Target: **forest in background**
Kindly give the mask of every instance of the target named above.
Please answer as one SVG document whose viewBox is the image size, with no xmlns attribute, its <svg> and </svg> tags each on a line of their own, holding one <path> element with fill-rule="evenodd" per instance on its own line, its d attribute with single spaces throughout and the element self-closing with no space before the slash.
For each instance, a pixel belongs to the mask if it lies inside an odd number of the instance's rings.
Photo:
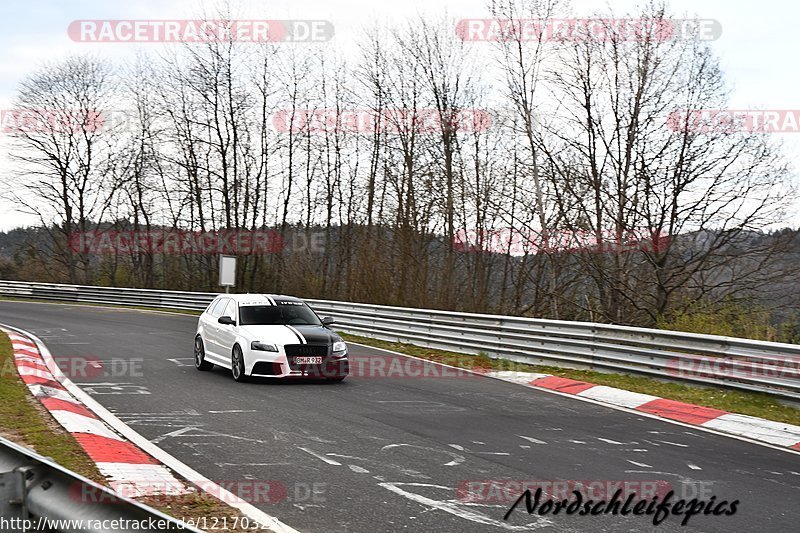
<svg viewBox="0 0 800 533">
<path fill-rule="evenodd" d="M 444 16 L 375 26 L 362 36 L 357 57 L 344 57 L 336 47 L 223 41 L 172 46 L 121 65 L 95 56 L 70 56 L 40 67 L 21 84 L 14 107 L 45 122 L 54 112 L 75 118 L 68 128 L 22 128 L 12 133 L 15 171 L 2 176 L 4 198 L 39 218 L 41 225 L 0 234 L 0 278 L 206 291 L 218 290 L 215 253 L 164 253 L 142 250 L 97 253 L 70 246 L 74 236 L 97 232 L 276 232 L 286 245 L 267 254 L 240 254 L 237 290 L 295 294 L 306 297 L 647 326 L 729 329 L 734 335 L 757 323 L 754 335 L 794 341 L 798 244 L 797 231 L 782 228 L 796 198 L 791 169 L 775 137 L 759 132 L 692 127 L 682 110 L 726 108 L 730 92 L 711 46 L 702 40 L 619 35 L 609 26 L 606 39 L 532 40 L 511 31 L 490 42 L 470 42 L 459 37 L 456 22 Z M 568 3 L 545 0 L 497 0 L 487 6 L 508 29 L 518 20 L 568 17 Z M 536 252 L 520 254 L 484 246 L 483 239 L 502 228 L 538 237 Z M 648 4 L 633 13 L 597 13 L 598 18 L 674 19 L 664 5 Z M 593 235 L 592 246 L 565 247 L 552 242 L 564 235 Z M 633 234 L 641 236 L 643 246 L 618 246 Z M 471 247 L 458 240 L 463 234 L 479 236 Z M 229 6 L 212 18 L 236 18 Z"/>
</svg>

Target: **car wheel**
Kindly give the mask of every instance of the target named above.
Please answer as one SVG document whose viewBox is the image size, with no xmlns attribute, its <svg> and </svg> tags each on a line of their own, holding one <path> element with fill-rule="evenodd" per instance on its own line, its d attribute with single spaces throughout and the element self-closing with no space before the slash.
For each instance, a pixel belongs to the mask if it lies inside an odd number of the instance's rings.
<svg viewBox="0 0 800 533">
<path fill-rule="evenodd" d="M 231 366 L 233 378 L 238 382 L 243 382 L 247 381 L 247 377 L 245 375 L 245 365 L 243 355 L 241 349 L 237 344 L 233 347 Z"/>
<path fill-rule="evenodd" d="M 215 364 L 205 361 L 205 354 L 204 345 L 201 337 L 198 335 L 195 340 L 194 353 L 194 360 L 196 369 L 202 371 L 207 371 L 213 369 L 214 365 Z"/>
</svg>

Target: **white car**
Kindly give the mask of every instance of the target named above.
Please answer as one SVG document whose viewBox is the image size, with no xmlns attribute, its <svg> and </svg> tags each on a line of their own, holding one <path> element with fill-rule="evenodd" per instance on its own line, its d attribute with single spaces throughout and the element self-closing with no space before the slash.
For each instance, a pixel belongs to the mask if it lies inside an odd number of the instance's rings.
<svg viewBox="0 0 800 533">
<path fill-rule="evenodd" d="M 327 327 L 334 322 L 332 318 L 320 318 L 303 300 L 294 297 L 260 294 L 224 294 L 217 297 L 199 317 L 194 350 L 195 367 L 202 371 L 210 370 L 215 365 L 230 369 L 235 380 L 241 382 L 250 377 L 307 377 L 341 381 L 349 374 L 349 365 L 347 348 L 341 337 Z"/>
</svg>

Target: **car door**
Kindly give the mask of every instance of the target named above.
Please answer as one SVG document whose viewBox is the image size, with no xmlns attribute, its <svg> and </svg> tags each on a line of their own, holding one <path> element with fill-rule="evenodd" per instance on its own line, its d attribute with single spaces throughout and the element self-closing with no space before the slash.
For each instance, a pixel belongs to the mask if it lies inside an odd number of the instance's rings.
<svg viewBox="0 0 800 533">
<path fill-rule="evenodd" d="M 238 315 L 237 302 L 230 298 L 227 305 L 220 316 L 227 316 L 233 319 L 237 323 L 233 325 L 218 324 L 218 325 L 219 355 L 224 360 L 226 364 L 230 365 L 230 360 L 234 343 L 236 338 L 237 329 L 239 320 Z"/>
<path fill-rule="evenodd" d="M 206 356 L 208 360 L 217 364 L 222 358 L 223 351 L 220 344 L 219 333 L 223 325 L 219 324 L 218 319 L 222 314 L 230 301 L 230 298 L 221 298 L 211 309 L 207 320 L 204 338 L 206 345 Z"/>
</svg>

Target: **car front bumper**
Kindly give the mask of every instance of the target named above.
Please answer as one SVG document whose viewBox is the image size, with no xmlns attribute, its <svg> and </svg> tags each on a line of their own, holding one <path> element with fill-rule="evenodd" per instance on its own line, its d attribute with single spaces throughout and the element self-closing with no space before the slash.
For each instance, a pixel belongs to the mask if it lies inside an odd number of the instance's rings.
<svg viewBox="0 0 800 533">
<path fill-rule="evenodd" d="M 264 377 L 281 378 L 292 377 L 315 378 L 339 378 L 346 377 L 349 373 L 349 361 L 347 353 L 341 356 L 333 355 L 323 356 L 321 365 L 290 365 L 289 359 L 282 350 L 278 352 L 268 352 L 250 349 L 245 356 L 245 374 L 254 377 Z"/>
</svg>

